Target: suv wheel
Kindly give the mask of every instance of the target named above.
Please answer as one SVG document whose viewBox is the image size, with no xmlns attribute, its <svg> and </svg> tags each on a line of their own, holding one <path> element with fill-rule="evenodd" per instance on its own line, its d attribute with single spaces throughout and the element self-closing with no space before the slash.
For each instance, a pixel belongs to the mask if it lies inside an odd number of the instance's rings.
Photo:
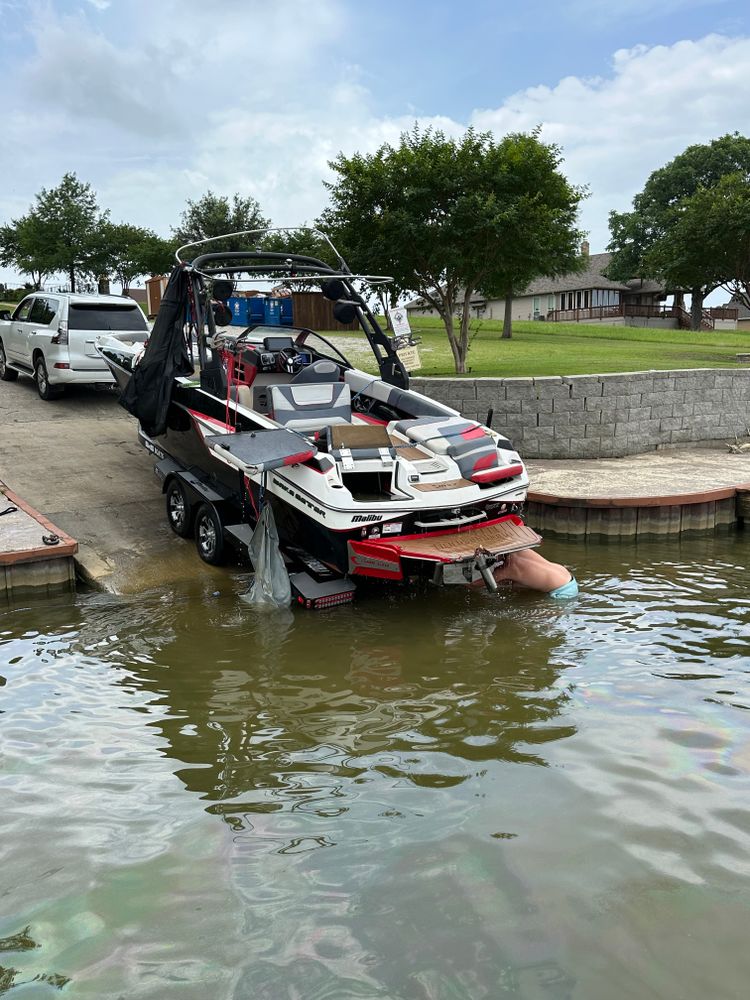
<svg viewBox="0 0 750 1000">
<path fill-rule="evenodd" d="M 0 339 L 0 380 L 5 381 L 15 381 L 18 377 L 18 372 L 15 370 L 8 367 L 3 344 Z"/>
<path fill-rule="evenodd" d="M 55 398 L 60 395 L 62 389 L 50 385 L 46 364 L 44 358 L 40 354 L 37 358 L 34 364 L 34 375 L 38 393 L 41 399 L 48 401 Z"/>
</svg>

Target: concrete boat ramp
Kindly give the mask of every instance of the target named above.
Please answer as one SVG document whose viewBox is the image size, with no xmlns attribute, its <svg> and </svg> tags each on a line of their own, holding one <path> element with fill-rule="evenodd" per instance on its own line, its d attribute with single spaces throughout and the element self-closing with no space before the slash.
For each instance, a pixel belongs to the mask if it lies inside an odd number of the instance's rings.
<svg viewBox="0 0 750 1000">
<path fill-rule="evenodd" d="M 153 472 L 154 460 L 137 443 L 135 421 L 121 409 L 113 392 L 78 387 L 54 402 L 41 401 L 30 379 L 20 378 L 16 383 L 0 383 L 0 479 L 21 503 L 23 515 L 0 516 L 0 567 L 23 565 L 21 553 L 35 550 L 26 563 L 36 565 L 23 582 L 20 570 L 5 570 L 0 580 L 14 578 L 13 597 L 36 576 L 43 588 L 70 585 L 70 559 L 82 580 L 114 592 L 133 593 L 190 579 L 216 590 L 226 579 L 226 571 L 209 567 L 198 558 L 193 543 L 177 538 L 166 524 L 163 495 Z M 725 446 L 656 452 L 621 459 L 529 461 L 531 485 L 528 522 L 543 534 L 617 539 L 713 530 L 739 523 L 750 495 L 750 454 L 729 454 Z M 58 534 L 61 544 L 39 547 L 41 535 Z M 45 561 L 60 563 L 50 577 L 41 568 Z M 12 504 L 0 495 L 0 510 Z"/>
</svg>

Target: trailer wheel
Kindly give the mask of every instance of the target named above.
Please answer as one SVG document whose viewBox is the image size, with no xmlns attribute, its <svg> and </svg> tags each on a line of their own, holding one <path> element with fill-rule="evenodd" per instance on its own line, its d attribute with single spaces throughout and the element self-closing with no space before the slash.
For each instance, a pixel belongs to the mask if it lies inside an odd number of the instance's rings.
<svg viewBox="0 0 750 1000">
<path fill-rule="evenodd" d="M 197 510 L 195 521 L 195 539 L 198 553 L 202 560 L 211 565 L 219 565 L 223 560 L 224 545 L 223 528 L 219 517 L 214 507 L 208 503 L 202 503 Z"/>
<path fill-rule="evenodd" d="M 166 492 L 166 516 L 171 529 L 179 536 L 185 538 L 191 537 L 193 533 L 192 512 L 189 501 L 184 488 L 178 479 L 172 478 Z"/>
</svg>

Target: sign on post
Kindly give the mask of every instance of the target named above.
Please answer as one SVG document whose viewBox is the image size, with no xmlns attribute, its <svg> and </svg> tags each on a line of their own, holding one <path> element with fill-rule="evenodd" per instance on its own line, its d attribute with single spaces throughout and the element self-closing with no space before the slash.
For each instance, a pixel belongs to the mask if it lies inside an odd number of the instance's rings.
<svg viewBox="0 0 750 1000">
<path fill-rule="evenodd" d="M 388 312 L 393 334 L 393 345 L 399 358 L 407 372 L 412 372 L 417 370 L 422 366 L 417 346 L 412 337 L 407 310 L 402 307 L 396 307 Z"/>
</svg>

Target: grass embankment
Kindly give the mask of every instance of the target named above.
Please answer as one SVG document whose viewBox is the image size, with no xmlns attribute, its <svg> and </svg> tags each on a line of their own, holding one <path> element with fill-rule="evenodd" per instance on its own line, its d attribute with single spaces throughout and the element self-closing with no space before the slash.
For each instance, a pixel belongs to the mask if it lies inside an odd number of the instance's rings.
<svg viewBox="0 0 750 1000">
<path fill-rule="evenodd" d="M 509 340 L 501 340 L 502 322 L 489 320 L 472 322 L 466 375 L 512 377 L 606 373 L 610 372 L 735 366 L 735 353 L 748 351 L 750 333 L 730 331 L 697 332 L 569 323 L 517 322 L 513 324 L 513 337 Z M 445 330 L 439 320 L 424 317 L 411 320 L 413 333 L 420 338 L 421 376 L 454 376 L 455 370 Z M 362 334 L 327 334 L 349 357 L 351 362 L 368 370 L 376 370 Z"/>
</svg>

